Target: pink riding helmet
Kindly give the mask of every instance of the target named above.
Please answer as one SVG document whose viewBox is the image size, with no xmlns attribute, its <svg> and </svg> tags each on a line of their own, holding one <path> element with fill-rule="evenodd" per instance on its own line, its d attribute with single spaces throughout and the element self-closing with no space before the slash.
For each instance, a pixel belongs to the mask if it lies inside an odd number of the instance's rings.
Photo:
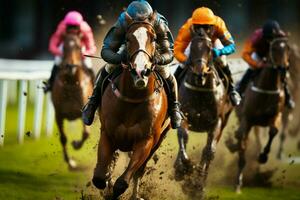
<svg viewBox="0 0 300 200">
<path fill-rule="evenodd" d="M 79 12 L 75 11 L 71 11 L 67 13 L 64 19 L 65 24 L 68 25 L 73 25 L 78 26 L 83 22 L 83 18 L 81 14 Z"/>
</svg>

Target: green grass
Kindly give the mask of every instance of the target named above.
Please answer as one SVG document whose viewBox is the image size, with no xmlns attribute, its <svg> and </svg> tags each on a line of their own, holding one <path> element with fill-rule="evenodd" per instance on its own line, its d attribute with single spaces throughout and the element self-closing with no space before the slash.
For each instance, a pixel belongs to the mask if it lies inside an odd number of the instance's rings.
<svg viewBox="0 0 300 200">
<path fill-rule="evenodd" d="M 36 141 L 31 137 L 25 136 L 24 144 L 21 145 L 17 144 L 16 133 L 17 111 L 15 107 L 10 106 L 8 110 L 7 130 L 5 134 L 5 146 L 0 149 L 0 200 L 24 200 L 39 199 L 44 200 L 63 199 L 67 200 L 80 199 L 82 190 L 85 195 L 89 195 L 95 197 L 92 199 L 101 199 L 96 189 L 86 184 L 91 180 L 96 158 L 96 145 L 99 138 L 99 124 L 97 123 L 93 126 L 90 138 L 80 151 L 74 151 L 69 143 L 74 139 L 79 139 L 81 135 L 81 126 L 79 122 L 66 123 L 66 127 L 68 138 L 68 147 L 70 155 L 76 160 L 79 165 L 79 170 L 75 171 L 69 171 L 67 165 L 64 163 L 56 128 L 51 138 L 46 138 L 43 132 L 41 139 Z M 236 195 L 233 190 L 232 179 L 235 175 L 234 169 L 230 166 L 236 166 L 235 157 L 226 150 L 221 139 L 216 156 L 209 174 L 207 192 L 208 199 L 219 199 L 258 200 L 262 199 L 267 200 L 300 200 L 300 168 L 299 164 L 290 165 L 279 162 L 274 158 L 274 150 L 270 157 L 270 161 L 267 165 L 262 167 L 262 169 L 277 168 L 276 172 L 272 178 L 273 186 L 268 188 L 260 187 L 250 187 L 244 186 L 242 195 Z M 181 191 L 181 183 L 173 180 L 173 163 L 178 149 L 177 144 L 176 135 L 174 131 L 170 131 L 158 152 L 159 160 L 155 166 L 152 160 L 148 166 L 155 168 L 155 171 L 149 175 L 145 175 L 143 179 L 142 194 L 146 194 L 151 199 L 178 199 L 182 200 L 190 198 Z M 190 142 L 188 147 L 188 151 L 194 160 L 199 160 L 200 156 L 201 148 L 205 140 L 205 134 L 191 134 Z M 299 155 L 294 146 L 294 139 L 289 139 L 286 152 L 294 155 Z M 32 109 L 29 107 L 26 130 L 32 130 Z M 116 169 L 116 174 L 120 174 L 124 167 L 124 160 L 122 157 Z M 223 141 L 225 137 L 228 132 L 223 135 Z M 276 150 L 277 142 L 273 146 Z M 160 175 L 161 171 L 165 174 Z M 286 170 L 284 174 L 281 171 Z M 279 183 L 276 179 L 280 179 Z"/>
</svg>

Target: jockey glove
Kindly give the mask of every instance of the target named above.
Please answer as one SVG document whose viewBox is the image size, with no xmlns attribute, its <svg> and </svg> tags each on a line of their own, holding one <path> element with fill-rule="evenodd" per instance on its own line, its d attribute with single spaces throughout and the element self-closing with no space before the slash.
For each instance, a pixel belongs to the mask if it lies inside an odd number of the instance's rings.
<svg viewBox="0 0 300 200">
<path fill-rule="evenodd" d="M 164 57 L 160 55 L 156 54 L 155 55 L 153 59 L 153 63 L 155 64 L 162 65 L 164 64 Z"/>
<path fill-rule="evenodd" d="M 213 50 L 213 58 L 216 58 L 221 56 L 221 50 L 219 49 L 213 48 L 212 52 Z"/>
</svg>

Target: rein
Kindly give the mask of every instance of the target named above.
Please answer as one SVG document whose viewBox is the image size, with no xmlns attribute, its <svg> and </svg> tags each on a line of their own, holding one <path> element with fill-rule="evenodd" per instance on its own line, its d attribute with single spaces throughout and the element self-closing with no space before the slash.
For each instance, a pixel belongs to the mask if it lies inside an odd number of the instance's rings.
<svg viewBox="0 0 300 200">
<path fill-rule="evenodd" d="M 127 39 L 128 30 L 134 25 L 139 24 L 143 24 L 148 25 L 152 30 L 154 34 L 155 32 L 153 25 L 153 24 L 150 23 L 146 21 L 136 21 L 132 22 L 129 26 L 128 24 L 126 36 L 125 36 Z M 140 52 L 144 53 L 145 54 L 149 57 L 150 60 L 153 60 L 154 55 L 152 55 L 144 49 L 140 48 L 139 48 L 129 55 L 129 60 L 131 60 L 133 56 L 134 56 Z M 130 67 L 132 67 L 131 65 L 130 63 Z M 156 39 L 156 34 L 155 37 Z"/>
<path fill-rule="evenodd" d="M 274 90 L 270 90 L 262 89 L 258 87 L 254 86 L 253 81 L 251 85 L 251 90 L 255 92 L 263 94 L 276 95 L 280 94 L 280 89 Z"/>
<path fill-rule="evenodd" d="M 269 56 L 272 66 L 276 66 L 274 59 L 272 48 L 274 44 L 275 43 L 279 41 L 286 42 L 288 42 L 288 40 L 285 36 L 285 38 L 278 38 L 274 39 L 270 42 L 269 55 Z"/>
</svg>

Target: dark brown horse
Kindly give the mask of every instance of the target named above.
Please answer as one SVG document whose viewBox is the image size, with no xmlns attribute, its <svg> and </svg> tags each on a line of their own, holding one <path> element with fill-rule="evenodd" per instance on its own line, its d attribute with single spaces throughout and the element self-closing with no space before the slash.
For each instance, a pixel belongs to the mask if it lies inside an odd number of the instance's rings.
<svg viewBox="0 0 300 200">
<path fill-rule="evenodd" d="M 193 34 L 190 49 L 190 54 L 188 59 L 190 62 L 186 73 L 179 86 L 179 99 L 182 106 L 182 110 L 185 116 L 185 120 L 182 125 L 178 130 L 179 150 L 176 162 L 174 163 L 176 176 L 180 180 L 185 173 L 189 172 L 190 166 L 190 160 L 186 152 L 186 147 L 188 140 L 188 130 L 199 132 L 207 132 L 208 134 L 206 145 L 203 149 L 200 165 L 200 182 L 199 189 L 203 189 L 210 164 L 214 157 L 216 150 L 216 146 L 219 141 L 232 109 L 231 104 L 227 95 L 226 88 L 218 74 L 216 66 L 214 66 L 212 50 L 213 46 L 211 39 L 206 34 L 204 31 L 196 33 L 192 30 L 192 36 Z"/>
<path fill-rule="evenodd" d="M 237 109 L 237 113 L 240 124 L 235 134 L 236 134 L 237 144 L 231 144 L 227 143 L 228 148 L 233 152 L 238 151 L 239 156 L 238 167 L 239 167 L 238 171 L 236 191 L 240 194 L 243 177 L 242 173 L 246 164 L 245 153 L 247 146 L 248 134 L 253 126 L 258 126 L 269 127 L 269 139 L 258 159 L 259 163 L 266 163 L 268 159 L 268 154 L 270 150 L 273 139 L 278 132 L 281 125 L 285 99 L 282 84 L 283 75 L 287 69 L 289 62 L 289 47 L 287 42 L 287 38 L 281 38 L 279 39 L 274 39 L 270 44 L 269 54 L 267 58 L 264 58 L 265 62 L 270 66 L 262 68 L 258 75 L 254 78 L 253 82 L 249 84 L 245 92 L 245 95 L 241 104 Z"/>
<path fill-rule="evenodd" d="M 59 129 L 60 135 L 60 140 L 63 147 L 63 152 L 65 161 L 67 162 L 70 168 L 76 167 L 76 162 L 69 158 L 66 146 L 67 142 L 67 138 L 63 128 L 63 119 L 73 120 L 81 118 L 81 109 L 88 99 L 92 92 L 93 88 L 93 79 L 88 71 L 84 68 L 81 50 L 81 42 L 79 36 L 75 34 L 70 34 L 65 35 L 63 43 L 63 56 L 59 71 L 56 77 L 53 85 L 52 94 L 52 100 L 54 105 L 55 111 L 56 122 Z M 73 141 L 72 144 L 75 149 L 79 149 L 83 145 L 84 141 L 88 138 L 89 134 L 87 127 L 83 125 L 84 130 L 83 131 L 82 139 L 78 141 Z"/>
<path fill-rule="evenodd" d="M 101 110 L 99 113 L 101 124 L 101 135 L 98 147 L 98 159 L 94 173 L 93 182 L 97 188 L 102 189 L 106 187 L 111 175 L 110 165 L 115 151 L 120 150 L 124 152 L 132 152 L 129 164 L 126 170 L 116 181 L 113 187 L 113 193 L 112 198 L 117 199 L 127 188 L 132 178 L 134 178 L 134 185 L 133 198 L 137 199 L 139 180 L 143 174 L 147 163 L 160 144 L 170 127 L 167 112 L 167 97 L 165 91 L 153 70 L 154 68 L 152 61 L 155 51 L 155 39 L 156 35 L 152 24 L 155 17 L 147 22 L 134 22 L 127 14 L 126 19 L 129 25 L 127 30 L 126 39 L 126 46 L 129 59 L 129 63 L 127 67 L 123 69 L 121 75 L 113 79 L 103 93 Z"/>
</svg>

